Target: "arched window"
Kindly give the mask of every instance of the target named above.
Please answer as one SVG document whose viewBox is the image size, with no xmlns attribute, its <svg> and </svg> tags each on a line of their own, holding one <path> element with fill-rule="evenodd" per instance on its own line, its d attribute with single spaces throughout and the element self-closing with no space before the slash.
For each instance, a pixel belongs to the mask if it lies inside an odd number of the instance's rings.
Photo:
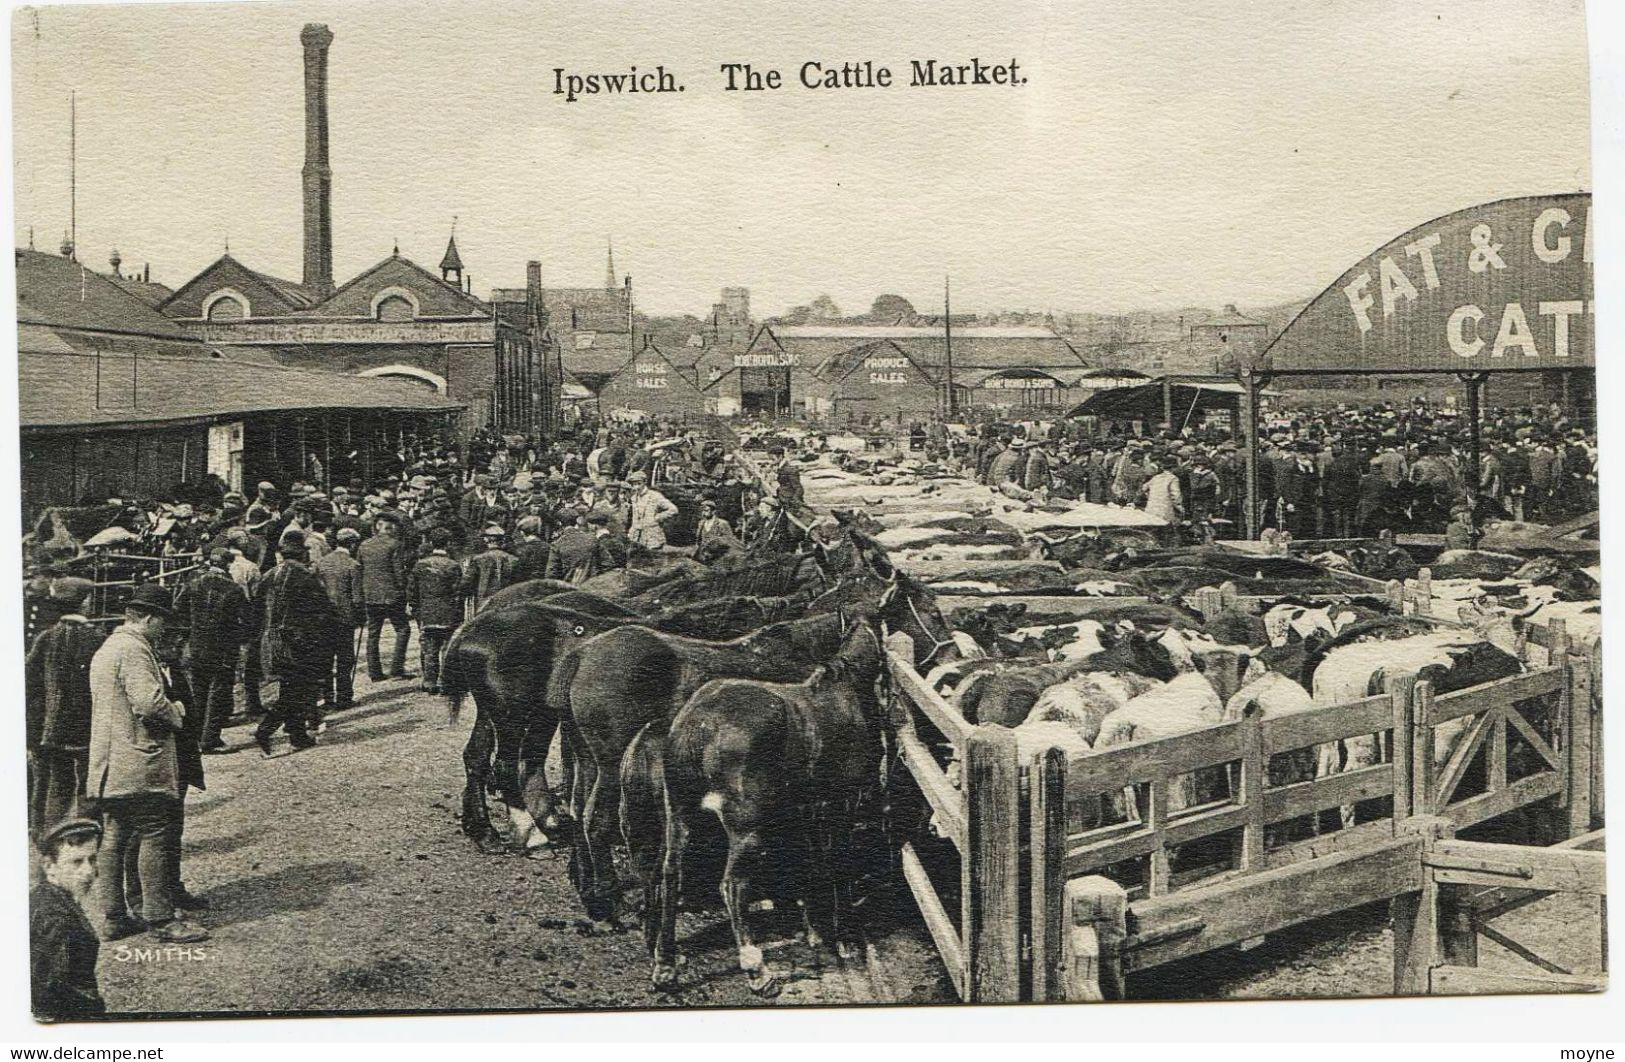
<svg viewBox="0 0 1625 1062">
<path fill-rule="evenodd" d="M 417 298 L 411 291 L 399 286 L 391 286 L 378 291 L 370 301 L 373 320 L 388 322 L 411 322 L 419 315 L 420 309 Z"/>
<path fill-rule="evenodd" d="M 377 320 L 391 322 L 412 321 L 415 317 L 415 309 L 409 301 L 399 296 L 390 296 L 381 301 L 377 307 Z"/>
<path fill-rule="evenodd" d="M 235 291 L 225 289 L 211 294 L 203 303 L 203 315 L 208 321 L 232 321 L 243 320 L 249 316 L 247 300 Z"/>
</svg>

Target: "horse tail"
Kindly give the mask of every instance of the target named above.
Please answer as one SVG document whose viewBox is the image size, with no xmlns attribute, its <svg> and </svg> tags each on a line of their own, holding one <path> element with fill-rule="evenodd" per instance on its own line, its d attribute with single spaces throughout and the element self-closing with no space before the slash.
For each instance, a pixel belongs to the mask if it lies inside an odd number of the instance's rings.
<svg viewBox="0 0 1625 1062">
<path fill-rule="evenodd" d="M 571 703 L 570 698 L 570 690 L 576 676 L 579 664 L 579 655 L 573 651 L 565 651 L 560 658 L 555 660 L 548 679 L 546 694 L 542 702 L 551 707 L 562 722 L 569 716 Z"/>
<path fill-rule="evenodd" d="M 464 636 L 465 626 L 454 633 L 444 652 L 440 677 L 441 689 L 447 700 L 449 726 L 458 723 L 464 697 L 475 691 L 483 679 L 485 655 L 477 650 Z"/>
</svg>

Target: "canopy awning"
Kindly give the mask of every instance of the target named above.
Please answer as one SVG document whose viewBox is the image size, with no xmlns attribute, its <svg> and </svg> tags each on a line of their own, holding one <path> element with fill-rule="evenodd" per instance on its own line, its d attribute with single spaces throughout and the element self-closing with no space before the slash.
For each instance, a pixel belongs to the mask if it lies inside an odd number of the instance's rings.
<svg viewBox="0 0 1625 1062">
<path fill-rule="evenodd" d="M 1133 387 L 1121 387 L 1098 391 L 1068 412 L 1067 416 L 1095 416 L 1116 419 L 1161 419 L 1164 412 L 1164 391 L 1166 386 L 1168 403 L 1176 413 L 1182 416 L 1210 410 L 1236 410 L 1241 390 L 1238 384 L 1218 382 L 1197 384 L 1153 382 Z"/>
</svg>

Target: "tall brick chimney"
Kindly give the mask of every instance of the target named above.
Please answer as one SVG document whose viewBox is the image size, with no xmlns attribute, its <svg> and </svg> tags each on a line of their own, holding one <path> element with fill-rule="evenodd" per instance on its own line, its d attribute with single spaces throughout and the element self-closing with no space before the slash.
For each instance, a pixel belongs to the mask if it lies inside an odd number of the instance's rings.
<svg viewBox="0 0 1625 1062">
<path fill-rule="evenodd" d="M 305 161 L 302 173 L 303 199 L 303 285 L 323 295 L 333 292 L 331 197 L 331 172 L 328 153 L 327 65 L 328 48 L 335 37 L 325 24 L 306 24 L 301 34 L 304 53 L 305 101 Z"/>
</svg>

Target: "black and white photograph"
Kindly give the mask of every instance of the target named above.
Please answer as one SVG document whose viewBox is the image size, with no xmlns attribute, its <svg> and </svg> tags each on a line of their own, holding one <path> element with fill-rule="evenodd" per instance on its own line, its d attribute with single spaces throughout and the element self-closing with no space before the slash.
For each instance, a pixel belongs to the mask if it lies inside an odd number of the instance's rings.
<svg viewBox="0 0 1625 1062">
<path fill-rule="evenodd" d="M 1587 8 L 1579 1 L 1184 4 L 1171 0 L 939 5 L 282 0 L 14 7 L 11 61 L 20 640 L 25 750 L 11 781 L 28 898 L 3 916 L 26 942 L 30 994 L 7 1005 L 40 1024 L 267 1018 L 1200 1001 L 1603 993 L 1607 986 L 1600 415 L 1596 266 Z"/>
</svg>

